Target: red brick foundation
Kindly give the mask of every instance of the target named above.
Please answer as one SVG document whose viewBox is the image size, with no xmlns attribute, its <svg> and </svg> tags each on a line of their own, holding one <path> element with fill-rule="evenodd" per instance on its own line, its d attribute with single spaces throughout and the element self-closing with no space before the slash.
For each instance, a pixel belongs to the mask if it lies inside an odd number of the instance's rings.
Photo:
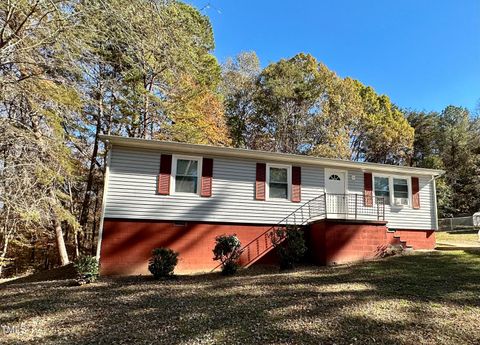
<svg viewBox="0 0 480 345">
<path fill-rule="evenodd" d="M 168 247 L 180 253 L 176 273 L 209 271 L 216 267 L 218 263 L 214 261 L 212 252 L 215 237 L 224 234 L 237 234 L 242 244 L 246 244 L 269 229 L 271 225 L 255 225 L 220 223 L 174 223 L 170 221 L 138 221 L 118 219 L 105 219 L 103 232 L 100 263 L 102 275 L 127 275 L 148 274 L 148 263 L 153 247 Z M 306 231 L 306 239 L 312 262 L 320 265 L 350 262 L 378 257 L 389 244 L 397 244 L 402 241 L 415 249 L 433 249 L 435 245 L 435 234 L 433 230 L 397 230 L 393 233 L 388 231 L 385 222 L 362 223 L 328 220 L 311 224 Z M 255 264 L 276 264 L 276 253 L 270 252 Z"/>
<path fill-rule="evenodd" d="M 101 275 L 125 275 L 150 274 L 148 270 L 148 262 L 153 248 L 160 247 L 168 247 L 180 253 L 179 262 L 176 268 L 177 273 L 208 271 L 216 267 L 218 262 L 213 261 L 213 249 L 216 236 L 224 234 L 236 234 L 242 243 L 246 244 L 267 230 L 270 225 L 248 225 L 193 223 L 189 222 L 176 224 L 170 221 L 133 221 L 117 219 L 105 219 L 102 240 L 100 264 L 101 263 Z M 275 258 L 271 255 L 267 255 L 260 260 L 259 264 L 271 263 Z"/>
<path fill-rule="evenodd" d="M 428 250 L 434 249 L 436 244 L 435 235 L 435 230 L 410 230 L 396 229 L 393 234 L 398 237 L 403 241 L 404 241 L 415 250 L 425 249 Z"/>
<path fill-rule="evenodd" d="M 414 249 L 433 249 L 435 246 L 435 235 L 433 230 L 397 230 L 394 232 L 387 232 L 386 222 L 361 223 L 345 221 L 328 220 L 311 224 L 307 235 L 311 258 L 314 263 L 322 265 L 329 264 L 337 264 L 372 259 L 381 256 L 384 250 L 391 244 L 400 244 L 402 240 L 404 245 L 410 246 Z"/>
</svg>

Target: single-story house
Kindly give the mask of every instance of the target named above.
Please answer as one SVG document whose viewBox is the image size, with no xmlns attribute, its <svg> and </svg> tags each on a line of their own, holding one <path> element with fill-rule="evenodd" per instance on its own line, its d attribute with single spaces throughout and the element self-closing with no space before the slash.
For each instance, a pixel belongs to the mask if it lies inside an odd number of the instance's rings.
<svg viewBox="0 0 480 345">
<path fill-rule="evenodd" d="M 158 247 L 168 247 L 180 253 L 176 272 L 210 271 L 217 266 L 212 251 L 216 235 L 236 234 L 242 243 L 243 252 L 239 262 L 244 266 L 275 260 L 270 235 L 277 226 L 296 225 L 304 228 L 310 260 L 318 264 L 335 264 L 373 258 L 380 255 L 389 245 L 394 244 L 413 249 L 432 249 L 435 245 L 435 231 L 437 227 L 437 212 L 435 180 L 444 171 L 426 169 L 242 149 L 110 136 L 101 136 L 109 146 L 98 252 L 102 274 L 147 274 L 151 249 Z"/>
</svg>

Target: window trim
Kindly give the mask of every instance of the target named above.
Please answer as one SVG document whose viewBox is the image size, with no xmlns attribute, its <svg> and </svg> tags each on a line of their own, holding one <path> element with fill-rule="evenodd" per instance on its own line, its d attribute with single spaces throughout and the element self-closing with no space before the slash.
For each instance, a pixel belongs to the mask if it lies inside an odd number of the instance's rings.
<svg viewBox="0 0 480 345">
<path fill-rule="evenodd" d="M 171 184 L 170 182 L 171 195 L 197 196 L 200 196 L 201 185 L 202 171 L 202 167 L 203 157 L 198 156 L 176 155 L 172 155 Z M 177 165 L 177 161 L 180 160 L 194 160 L 198 162 L 197 167 L 197 187 L 195 193 L 183 192 L 177 192 L 175 189 L 176 179 Z"/>
<path fill-rule="evenodd" d="M 277 164 L 266 163 L 266 171 L 265 196 L 265 200 L 270 201 L 286 201 L 291 202 L 292 178 L 292 167 L 291 165 L 287 165 Z M 278 168 L 287 169 L 287 197 L 286 199 L 282 198 L 271 198 L 269 194 L 270 190 L 270 168 Z"/>
<path fill-rule="evenodd" d="M 400 175 L 396 175 L 380 174 L 372 173 L 372 190 L 374 198 L 374 203 L 376 203 L 375 182 L 375 177 L 379 177 L 388 178 L 389 184 L 389 196 L 388 205 L 395 208 L 412 207 L 412 193 L 411 180 L 411 176 Z M 402 179 L 407 181 L 408 195 L 408 201 L 407 205 L 394 205 L 394 195 L 393 180 L 395 179 Z"/>
</svg>

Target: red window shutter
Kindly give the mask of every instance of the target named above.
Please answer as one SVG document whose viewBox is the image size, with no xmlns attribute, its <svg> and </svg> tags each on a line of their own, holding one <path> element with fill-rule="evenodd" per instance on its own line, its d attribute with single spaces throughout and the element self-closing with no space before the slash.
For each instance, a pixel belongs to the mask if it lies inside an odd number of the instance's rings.
<svg viewBox="0 0 480 345">
<path fill-rule="evenodd" d="M 266 164 L 264 163 L 257 163 L 256 166 L 256 173 L 255 194 L 255 199 L 258 200 L 265 200 L 265 193 L 266 171 Z"/>
<path fill-rule="evenodd" d="M 209 158 L 203 158 L 202 167 L 201 188 L 200 196 L 204 197 L 211 197 L 212 195 L 212 188 L 213 166 L 213 159 Z"/>
<path fill-rule="evenodd" d="M 300 202 L 301 200 L 301 167 L 297 167 L 295 166 L 293 167 L 292 168 L 292 196 L 291 201 L 294 202 Z"/>
<path fill-rule="evenodd" d="M 421 208 L 420 207 L 419 180 L 419 178 L 417 177 L 413 177 L 411 178 L 412 186 L 412 208 L 417 209 Z"/>
<path fill-rule="evenodd" d="M 160 164 L 160 172 L 158 180 L 158 193 L 161 195 L 169 195 L 170 193 L 170 180 L 172 161 L 172 155 L 167 155 L 163 154 L 161 155 Z"/>
<path fill-rule="evenodd" d="M 373 205 L 373 197 L 372 178 L 372 174 L 370 173 L 364 173 L 364 206 L 368 207 L 372 207 Z"/>
</svg>

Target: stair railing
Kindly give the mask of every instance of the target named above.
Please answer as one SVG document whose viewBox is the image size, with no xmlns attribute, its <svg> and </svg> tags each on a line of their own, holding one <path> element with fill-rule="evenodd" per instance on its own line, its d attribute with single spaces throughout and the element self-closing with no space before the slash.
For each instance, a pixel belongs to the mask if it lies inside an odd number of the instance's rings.
<svg viewBox="0 0 480 345">
<path fill-rule="evenodd" d="M 314 218 L 320 219 L 326 215 L 325 193 L 312 199 L 305 203 L 285 217 L 276 224 L 267 229 L 267 230 L 251 241 L 242 247 L 239 262 L 240 266 L 248 267 L 261 257 L 273 247 L 272 236 L 276 236 L 276 231 L 291 225 L 296 226 L 300 226 L 304 225 Z"/>
</svg>

